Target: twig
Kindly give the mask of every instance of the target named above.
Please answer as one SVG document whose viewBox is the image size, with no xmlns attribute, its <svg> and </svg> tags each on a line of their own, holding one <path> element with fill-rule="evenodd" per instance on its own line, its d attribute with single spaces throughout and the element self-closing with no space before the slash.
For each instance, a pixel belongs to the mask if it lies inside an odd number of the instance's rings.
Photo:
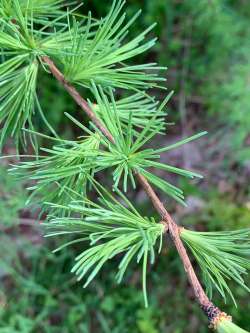
<svg viewBox="0 0 250 333">
<path fill-rule="evenodd" d="M 209 299 L 206 294 L 200 283 L 192 265 L 186 250 L 180 237 L 180 229 L 174 221 L 153 189 L 144 176 L 136 172 L 135 174 L 139 182 L 144 189 L 151 201 L 154 207 L 160 215 L 163 220 L 181 259 L 186 273 L 195 295 L 197 301 L 202 309 L 208 317 L 209 321 L 210 321 L 221 312 Z M 84 100 L 75 88 L 68 82 L 66 80 L 64 76 L 49 57 L 43 55 L 42 61 L 47 64 L 52 74 L 64 87 L 76 102 L 105 136 L 113 143 L 116 142 L 111 134 L 97 117 L 88 104 L 86 100 Z"/>
</svg>

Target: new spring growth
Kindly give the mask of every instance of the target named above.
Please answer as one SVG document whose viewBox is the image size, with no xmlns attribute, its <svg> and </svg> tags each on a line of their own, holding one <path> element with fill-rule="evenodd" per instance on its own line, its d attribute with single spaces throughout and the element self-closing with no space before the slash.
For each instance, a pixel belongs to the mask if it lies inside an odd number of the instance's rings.
<svg viewBox="0 0 250 333">
<path fill-rule="evenodd" d="M 250 268 L 250 262 L 249 258 L 250 250 L 250 244 L 249 240 L 250 234 L 250 229 L 244 229 L 235 231 L 215 232 L 198 232 L 182 229 L 180 235 L 181 237 L 193 254 L 201 269 L 209 298 L 211 299 L 214 286 L 226 301 L 226 294 L 228 294 L 236 304 L 233 294 L 228 284 L 228 280 L 232 280 L 249 292 L 249 288 L 245 285 L 244 277 Z"/>
<path fill-rule="evenodd" d="M 238 326 L 236 325 L 232 322 L 232 318 L 224 313 L 220 313 L 220 315 L 214 319 L 214 320 L 211 324 L 211 328 L 212 328 L 217 331 L 215 332 L 222 333 L 250 333 L 247 331 L 242 329 Z"/>
</svg>

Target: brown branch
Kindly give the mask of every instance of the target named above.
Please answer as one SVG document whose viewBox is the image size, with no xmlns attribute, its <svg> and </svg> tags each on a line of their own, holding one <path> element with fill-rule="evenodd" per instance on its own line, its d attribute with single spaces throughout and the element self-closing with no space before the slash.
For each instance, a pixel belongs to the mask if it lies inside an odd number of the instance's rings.
<svg viewBox="0 0 250 333">
<path fill-rule="evenodd" d="M 180 257 L 182 261 L 185 271 L 187 274 L 190 283 L 192 287 L 196 298 L 201 306 L 211 306 L 212 304 L 205 293 L 196 275 L 189 258 L 186 250 L 180 237 L 181 230 L 177 224 L 174 221 L 148 182 L 143 175 L 137 174 L 137 178 L 140 183 L 151 200 L 151 201 L 155 208 L 161 216 L 164 221 L 167 221 L 167 225 L 169 233 L 172 239 Z"/>
<path fill-rule="evenodd" d="M 114 140 L 111 134 L 104 126 L 101 121 L 97 118 L 95 114 L 89 106 L 87 102 L 81 96 L 74 87 L 67 82 L 64 76 L 55 65 L 53 61 L 48 57 L 43 55 L 42 59 L 49 67 L 51 72 L 56 79 L 60 82 L 75 101 L 88 116 L 93 122 L 108 139 L 114 144 Z"/>
<path fill-rule="evenodd" d="M 209 320 L 222 311 L 214 306 L 205 293 L 197 277 L 186 250 L 180 237 L 180 229 L 174 221 L 153 189 L 144 176 L 136 172 L 135 174 L 139 182 L 144 189 L 151 201 L 153 205 L 165 223 L 166 227 L 182 261 L 186 274 L 194 292 L 194 294 L 200 306 L 208 317 Z M 67 82 L 64 76 L 49 57 L 43 55 L 42 61 L 47 64 L 52 74 L 64 87 L 76 102 L 105 136 L 113 143 L 116 143 L 110 132 L 105 127 L 102 122 L 98 119 L 88 104 L 71 84 Z"/>
</svg>

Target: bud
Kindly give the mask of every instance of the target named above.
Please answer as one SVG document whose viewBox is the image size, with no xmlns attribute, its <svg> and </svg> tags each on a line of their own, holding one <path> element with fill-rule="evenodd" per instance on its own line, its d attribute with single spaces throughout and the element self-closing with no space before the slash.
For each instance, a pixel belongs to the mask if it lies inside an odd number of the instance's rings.
<svg viewBox="0 0 250 333">
<path fill-rule="evenodd" d="M 247 331 L 242 329 L 236 325 L 232 322 L 232 318 L 224 313 L 220 313 L 220 315 L 215 318 L 214 319 L 211 324 L 211 328 L 213 328 L 219 333 L 250 333 Z"/>
</svg>

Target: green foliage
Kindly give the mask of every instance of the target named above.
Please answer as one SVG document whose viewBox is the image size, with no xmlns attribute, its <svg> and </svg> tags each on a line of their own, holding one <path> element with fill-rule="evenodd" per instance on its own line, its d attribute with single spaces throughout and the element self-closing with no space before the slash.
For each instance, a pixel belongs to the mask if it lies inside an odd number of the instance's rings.
<svg viewBox="0 0 250 333">
<path fill-rule="evenodd" d="M 49 21 L 45 22 L 44 26 L 38 31 L 40 38 L 39 44 L 41 53 L 52 56 L 61 63 L 64 58 L 68 58 L 68 61 L 71 61 L 78 56 L 79 58 L 82 54 L 83 50 L 79 49 L 74 49 L 74 52 L 72 54 L 72 50 L 77 43 L 81 43 L 81 41 L 86 33 L 90 38 L 94 38 L 96 29 L 100 24 L 99 20 L 89 18 L 79 14 L 76 11 L 79 6 L 63 12 L 55 18 Z M 84 48 L 86 48 L 87 44 L 91 43 L 91 39 L 85 43 Z M 80 22 L 76 20 L 75 16 L 81 18 Z M 89 31 L 90 27 L 93 31 Z"/>
<path fill-rule="evenodd" d="M 97 115 L 102 121 L 105 126 L 110 132 L 116 141 L 122 140 L 121 136 L 130 135 L 139 136 L 139 134 L 134 130 L 134 126 L 137 130 L 141 128 L 145 130 L 145 134 L 149 131 L 153 137 L 156 134 L 161 134 L 165 127 L 165 119 L 166 113 L 164 109 L 168 101 L 172 95 L 172 92 L 167 96 L 164 102 L 157 108 L 158 103 L 153 99 L 146 97 L 146 93 L 141 93 L 135 94 L 127 98 L 121 100 L 115 101 L 114 93 L 110 89 L 108 94 L 105 94 L 101 86 L 96 86 L 92 81 L 92 91 L 96 102 L 94 105 L 90 100 L 89 103 L 92 109 L 96 111 Z"/>
<path fill-rule="evenodd" d="M 158 102 L 153 99 L 146 96 L 146 93 L 137 93 L 120 99 L 116 101 L 114 110 L 113 103 L 109 103 L 109 108 L 111 108 L 113 113 L 116 113 L 120 121 L 124 132 L 125 132 L 130 119 L 130 114 L 132 114 L 133 126 L 139 128 L 144 128 L 147 124 L 157 112 L 157 116 L 153 119 L 153 123 L 151 123 L 150 130 L 157 130 L 158 133 L 162 132 L 163 133 L 165 129 L 164 125 L 164 121 L 167 114 L 163 109 L 160 113 L 157 109 Z M 92 107 L 95 112 L 102 118 L 102 113 L 99 105 L 92 103 Z"/>
<path fill-rule="evenodd" d="M 1 53 L 3 61 L 0 65 L 0 88 L 1 104 L 0 125 L 4 124 L 1 129 L 0 134 L 0 147 L 1 149 L 8 137 L 13 137 L 18 148 L 21 140 L 23 148 L 26 144 L 25 136 L 22 130 L 26 126 L 33 131 L 33 118 L 36 104 L 39 112 L 46 125 L 51 129 L 50 125 L 47 122 L 42 111 L 36 95 L 36 90 L 39 62 L 38 56 L 40 52 L 38 42 L 38 33 L 28 19 L 30 14 L 27 8 L 22 12 L 21 4 L 17 1 L 13 0 L 11 7 L 15 17 L 15 21 L 8 21 L 12 17 L 1 18 L 0 45 L 2 49 Z"/>
<path fill-rule="evenodd" d="M 27 0 L 19 0 L 20 10 L 21 8 L 22 13 L 28 13 L 30 17 L 39 18 L 48 19 L 48 16 L 55 15 L 61 12 L 58 10 L 63 6 L 64 2 L 63 0 L 31 0 L 33 1 Z M 1 0 L 0 5 L 0 12 L 2 16 L 3 17 L 16 19 L 16 14 L 15 9 L 16 1 L 14 0 Z"/>
<path fill-rule="evenodd" d="M 185 143 L 198 138 L 207 132 L 203 132 L 172 145 L 158 149 L 143 149 L 144 145 L 150 141 L 155 135 L 161 132 L 162 126 L 155 126 L 155 121 L 166 105 L 171 95 L 171 92 L 159 107 L 140 133 L 138 135 L 133 129 L 133 114 L 130 112 L 128 123 L 124 131 L 124 126 L 118 116 L 117 107 L 112 92 L 110 94 L 111 104 L 101 88 L 97 89 L 94 85 L 94 94 L 98 105 L 100 118 L 113 137 L 116 142 L 110 143 L 97 128 L 96 129 L 102 137 L 102 143 L 108 148 L 108 152 L 99 151 L 97 159 L 98 171 L 112 166 L 116 166 L 113 174 L 114 188 L 117 188 L 122 178 L 123 189 L 126 193 L 128 180 L 129 178 L 134 188 L 135 188 L 134 172 L 138 172 L 142 174 L 152 183 L 169 195 L 178 201 L 183 202 L 182 191 L 177 188 L 166 181 L 146 170 L 148 168 L 153 167 L 157 169 L 161 169 L 188 177 L 192 178 L 196 176 L 201 177 L 195 173 L 153 161 L 160 158 L 160 153 L 177 147 Z"/>
<path fill-rule="evenodd" d="M 154 105 L 148 109 L 150 118 L 141 132 L 134 130 L 133 116 L 132 111 L 137 112 L 137 109 L 130 109 L 129 118 L 122 122 L 119 117 L 119 113 L 112 91 L 109 95 L 110 101 L 101 88 L 97 89 L 93 84 L 93 93 L 98 106 L 98 115 L 106 127 L 115 139 L 115 143 L 109 142 L 107 138 L 93 125 L 95 132 L 91 131 L 68 114 L 68 117 L 91 137 L 84 140 L 76 141 L 68 141 L 60 139 L 54 139 L 57 144 L 50 149 L 45 148 L 41 149 L 50 156 L 41 156 L 31 161 L 25 161 L 20 163 L 10 170 L 18 177 L 35 180 L 37 184 L 29 188 L 33 192 L 31 198 L 37 194 L 41 194 L 39 202 L 50 202 L 66 204 L 72 199 L 68 192 L 69 189 L 76 193 L 84 195 L 86 193 L 88 176 L 95 174 L 106 169 L 114 168 L 112 173 L 113 177 L 113 186 L 116 190 L 121 182 L 123 190 L 127 192 L 129 180 L 135 189 L 136 183 L 134 173 L 139 172 L 145 176 L 151 183 L 155 185 L 171 197 L 184 204 L 182 191 L 165 180 L 153 174 L 147 169 L 152 167 L 190 178 L 201 176 L 193 172 L 155 161 L 160 158 L 160 153 L 177 147 L 190 141 L 198 138 L 207 133 L 203 132 L 169 146 L 158 149 L 148 148 L 143 147 L 155 135 L 161 132 L 164 125 L 158 126 L 159 120 L 158 115 L 163 115 L 163 110 L 170 96 L 167 96 L 164 102 L 155 110 Z M 139 109 L 146 113 L 146 111 L 143 104 Z M 138 119 L 135 123 L 135 127 L 138 126 Z M 89 102 L 91 107 L 93 108 L 93 103 Z"/>
<path fill-rule="evenodd" d="M 73 279 L 68 279 L 68 271 L 77 252 L 82 251 L 82 247 L 76 248 L 72 246 L 56 254 L 52 254 L 49 249 L 62 241 L 53 237 L 53 243 L 48 238 L 46 244 L 33 244 L 28 239 L 20 238 L 20 227 L 16 227 L 16 232 L 19 232 L 18 242 L 14 242 L 11 238 L 5 239 L 3 234 L 0 235 L 0 248 L 2 254 L 9 243 L 13 244 L 10 251 L 1 260 L 1 273 L 6 274 L 0 280 L 0 333 L 14 332 L 23 333 L 33 333 L 37 332 L 46 333 L 69 333 L 77 329 L 85 333 L 90 333 L 94 331 L 98 333 L 108 332 L 123 333 L 151 333 L 160 332 L 162 327 L 169 327 L 169 317 L 172 312 L 171 308 L 175 303 L 180 301 L 180 293 L 175 294 L 173 298 L 169 297 L 171 293 L 166 294 L 166 281 L 170 283 L 169 277 L 174 277 L 174 273 L 171 269 L 163 280 L 152 271 L 155 285 L 155 292 L 151 294 L 149 308 L 143 308 L 143 298 L 139 288 L 140 282 L 137 281 L 137 271 L 129 266 L 126 281 L 130 282 L 126 285 L 114 285 L 114 266 L 119 258 L 109 261 L 106 265 L 103 274 L 97 277 L 89 289 L 82 289 L 82 286 Z M 181 305 L 180 317 L 176 321 L 175 329 L 184 327 L 188 333 L 194 332 L 186 328 L 185 318 L 187 314 L 186 305 Z M 171 303 L 160 305 L 158 300 L 158 296 L 171 298 Z M 166 260 L 156 263 L 161 266 L 164 273 Z M 34 236 L 40 233 L 35 227 L 30 235 Z M 195 307 L 191 307 L 192 311 L 194 315 Z M 84 315 L 85 321 L 81 320 Z M 206 328 L 202 333 L 207 332 Z"/>
<path fill-rule="evenodd" d="M 18 145 L 21 134 L 21 129 L 26 125 L 33 131 L 33 126 L 31 117 L 34 112 L 34 104 L 36 85 L 36 77 L 41 58 L 45 54 L 51 55 L 63 65 L 63 72 L 68 80 L 89 87 L 94 82 L 103 84 L 105 87 L 110 86 L 131 89 L 141 88 L 145 89 L 157 86 L 155 82 L 166 80 L 156 74 L 159 68 L 153 64 L 148 64 L 135 66 L 125 65 L 125 61 L 146 51 L 154 45 L 155 40 L 143 43 L 147 32 L 153 28 L 151 27 L 134 39 L 122 45 L 122 43 L 128 29 L 134 22 L 138 14 L 126 24 L 124 24 L 125 14 L 121 14 L 124 3 L 114 1 L 111 9 L 106 18 L 99 21 L 92 20 L 91 16 L 78 22 L 70 10 L 66 13 L 54 11 L 55 18 L 37 23 L 34 19 L 29 1 L 26 7 L 17 0 L 13 0 L 11 4 L 11 14 L 7 2 L 3 2 L 0 8 L 5 13 L 1 19 L 0 43 L 3 59 L 1 66 L 2 70 L 1 79 L 3 80 L 1 86 L 2 94 L 5 98 L 5 91 L 17 90 L 17 99 L 24 103 L 20 106 L 13 102 L 12 97 L 7 95 L 5 107 L 1 121 L 10 118 L 5 123 L 5 127 L 1 134 L 1 146 L 3 145 L 8 135 L 14 136 Z M 47 5 L 60 5 L 60 2 L 39 2 L 34 4 L 35 13 L 44 10 Z M 38 107 L 42 117 L 49 129 L 54 134 L 53 130 L 46 120 L 40 107 Z M 21 80 L 23 89 L 15 89 Z M 134 95 L 134 104 L 138 103 L 138 95 Z M 149 70 L 154 70 L 153 74 L 146 73 Z M 24 87 L 28 96 L 24 97 Z M 13 73 L 12 80 L 7 76 Z M 12 63 L 15 65 L 9 70 Z"/>
<path fill-rule="evenodd" d="M 31 129 L 33 128 L 32 119 L 36 95 L 36 85 L 38 69 L 38 65 L 35 60 L 26 65 L 23 64 L 27 58 L 26 56 L 17 56 L 9 60 L 0 65 L 0 88 L 1 102 L 0 113 L 1 111 L 0 119 L 0 123 L 4 123 L 0 133 L 0 147 L 2 147 L 7 137 L 14 137 L 17 145 L 18 146 L 21 131 L 27 124 Z M 24 142 L 24 136 L 20 138 Z"/>
<path fill-rule="evenodd" d="M 215 0 L 211 1 L 199 1 L 193 0 L 177 2 L 170 0 L 144 0 L 143 5 L 143 10 L 145 14 L 137 19 L 131 36 L 136 35 L 144 27 L 157 21 L 156 33 L 159 37 L 160 42 L 155 45 L 151 53 L 151 57 L 162 65 L 167 65 L 169 69 L 168 76 L 169 83 L 176 92 L 175 100 L 170 104 L 174 111 L 180 108 L 180 93 L 185 95 L 187 111 L 189 118 L 195 116 L 197 109 L 204 117 L 215 131 L 223 125 L 223 134 L 219 141 L 224 140 L 223 146 L 230 151 L 234 150 L 234 154 L 228 153 L 226 157 L 232 161 L 248 162 L 249 158 L 249 146 L 246 142 L 249 132 L 249 70 L 250 33 L 249 29 L 250 5 L 248 1 Z M 99 13 L 107 9 L 110 3 L 106 2 L 101 3 L 97 0 L 92 0 L 92 6 Z M 130 0 L 129 9 L 131 13 L 142 7 L 141 0 Z M 177 119 L 182 115 L 176 114 Z"/>
<path fill-rule="evenodd" d="M 154 39 L 143 44 L 145 37 L 154 26 L 153 25 L 133 39 L 124 44 L 124 39 L 130 26 L 134 23 L 139 13 L 130 19 L 128 23 L 124 24 L 125 14 L 120 14 L 125 3 L 121 0 L 115 0 L 105 20 L 101 20 L 93 38 L 91 34 L 91 15 L 90 13 L 85 33 L 79 38 L 76 37 L 79 35 L 79 25 L 75 22 L 70 31 L 72 42 L 72 47 L 68 56 L 67 52 L 61 60 L 64 66 L 64 72 L 67 79 L 72 82 L 89 87 L 92 79 L 96 84 L 100 84 L 104 87 L 117 87 L 127 89 L 136 89 L 157 87 L 157 81 L 165 81 L 165 78 L 160 78 L 155 74 L 145 73 L 147 71 L 163 69 L 165 68 L 156 67 L 154 63 L 150 64 L 136 65 L 131 66 L 124 63 L 126 61 L 148 50 L 154 45 L 156 40 Z"/>
<path fill-rule="evenodd" d="M 249 258 L 250 252 L 250 229 L 245 229 L 236 231 L 220 232 L 197 232 L 184 229 L 181 233 L 181 237 L 190 249 L 195 257 L 201 269 L 210 299 L 212 295 L 213 286 L 215 286 L 225 301 L 226 297 L 225 291 L 227 292 L 235 302 L 233 294 L 228 285 L 226 280 L 233 280 L 236 282 L 248 291 L 250 291 L 250 289 L 246 286 L 242 275 L 245 275 L 250 268 L 250 262 Z"/>
<path fill-rule="evenodd" d="M 84 196 L 86 195 L 88 180 L 88 175 L 93 174 L 94 168 L 93 170 L 92 161 L 88 159 L 91 151 L 94 157 L 99 145 L 100 138 L 94 134 L 82 139 L 78 141 L 80 142 L 54 139 L 59 144 L 50 149 L 42 148 L 43 151 L 49 155 L 40 156 L 40 157 L 31 161 L 21 162 L 10 170 L 19 178 L 24 179 L 30 179 L 36 181 L 36 184 L 28 188 L 32 193 L 27 203 L 34 202 L 34 196 L 37 196 L 38 202 L 41 203 L 51 202 L 66 205 L 72 200 L 72 195 L 74 198 L 74 193 Z M 55 211 L 58 213 L 64 214 L 65 212 L 61 207 Z"/>
<path fill-rule="evenodd" d="M 12 229 L 6 233 L 0 232 L 0 259 L 1 263 L 0 276 L 0 333 L 7 333 L 70 333 L 77 329 L 85 333 L 101 333 L 106 332 L 104 327 L 108 328 L 107 332 L 122 333 L 151 333 L 168 331 L 178 333 L 208 333 L 208 328 L 205 319 L 198 306 L 187 298 L 183 297 L 183 291 L 187 284 L 185 276 L 181 274 L 183 270 L 173 248 L 169 247 L 166 254 L 163 246 L 162 254 L 156 259 L 156 263 L 148 273 L 148 290 L 150 298 L 149 307 L 145 309 L 143 305 L 143 296 L 140 289 L 141 280 L 135 264 L 129 265 L 122 284 L 114 284 L 115 269 L 119 264 L 119 256 L 107 262 L 103 269 L 87 289 L 82 289 L 82 284 L 76 283 L 74 275 L 69 279 L 69 271 L 75 256 L 88 247 L 87 242 L 73 245 L 53 255 L 50 250 L 63 244 L 61 236 L 49 238 L 45 242 L 39 237 L 41 232 L 36 221 L 32 221 L 32 229 L 16 224 L 16 216 L 12 218 L 12 212 L 22 206 L 22 197 L 23 191 L 21 186 L 7 177 L 5 171 L 0 174 L 0 184 L 5 193 L 12 193 L 11 202 L 19 202 L 15 208 L 5 205 L 5 211 L 1 211 L 1 216 L 9 217 L 8 226 L 12 221 Z M 249 294 L 240 288 L 234 288 L 234 293 L 241 310 L 234 308 L 230 301 L 226 306 L 225 311 L 232 314 L 234 319 L 240 326 L 248 328 L 250 323 L 249 312 L 250 308 L 249 299 Z M 221 305 L 219 295 L 214 295 L 216 304 Z M 234 216 L 228 217 L 229 226 L 233 224 Z M 147 206 L 143 211 L 143 216 L 149 212 Z M 40 241 L 35 243 L 32 241 L 38 237 Z M 141 212 L 143 203 L 138 203 Z M 173 284 L 176 288 L 173 294 Z M 71 239 L 69 234 L 67 241 Z"/>
<path fill-rule="evenodd" d="M 85 288 L 95 277 L 106 262 L 119 254 L 124 253 L 119 265 L 116 280 L 120 283 L 131 260 L 135 257 L 138 264 L 142 259 L 143 272 L 142 277 L 145 306 L 148 306 L 146 290 L 146 277 L 148 258 L 150 258 L 150 263 L 153 264 L 155 260 L 155 245 L 158 238 L 162 240 L 164 229 L 163 225 L 155 222 L 153 218 L 142 217 L 139 213 L 122 193 L 118 192 L 120 198 L 124 201 L 125 205 L 121 203 L 102 187 L 98 183 L 93 183 L 100 196 L 99 203 L 92 202 L 86 198 L 80 201 L 73 202 L 68 206 L 61 205 L 60 207 L 75 214 L 83 215 L 85 218 L 60 218 L 52 219 L 47 226 L 53 231 L 47 236 L 76 234 L 81 236 L 55 250 L 56 251 L 61 250 L 63 247 L 88 240 L 90 241 L 90 248 L 84 251 L 76 257 L 76 263 L 71 271 L 77 275 L 79 281 L 88 274 L 88 278 L 84 286 Z M 160 244 L 159 251 L 162 249 Z M 102 244 L 98 244 L 101 240 Z"/>
<path fill-rule="evenodd" d="M 15 54 L 20 55 L 24 53 L 27 54 L 35 54 L 38 48 L 37 39 L 36 37 L 38 32 L 34 29 L 33 22 L 28 21 L 33 19 L 29 12 L 27 7 L 23 13 L 19 1 L 13 0 L 11 4 L 11 7 L 13 11 L 12 15 L 5 17 L 1 17 L 0 21 L 1 25 L 0 38 L 0 45 L 3 50 L 1 52 L 2 55 L 11 54 Z M 13 21 L 13 14 L 16 17 Z"/>
</svg>

